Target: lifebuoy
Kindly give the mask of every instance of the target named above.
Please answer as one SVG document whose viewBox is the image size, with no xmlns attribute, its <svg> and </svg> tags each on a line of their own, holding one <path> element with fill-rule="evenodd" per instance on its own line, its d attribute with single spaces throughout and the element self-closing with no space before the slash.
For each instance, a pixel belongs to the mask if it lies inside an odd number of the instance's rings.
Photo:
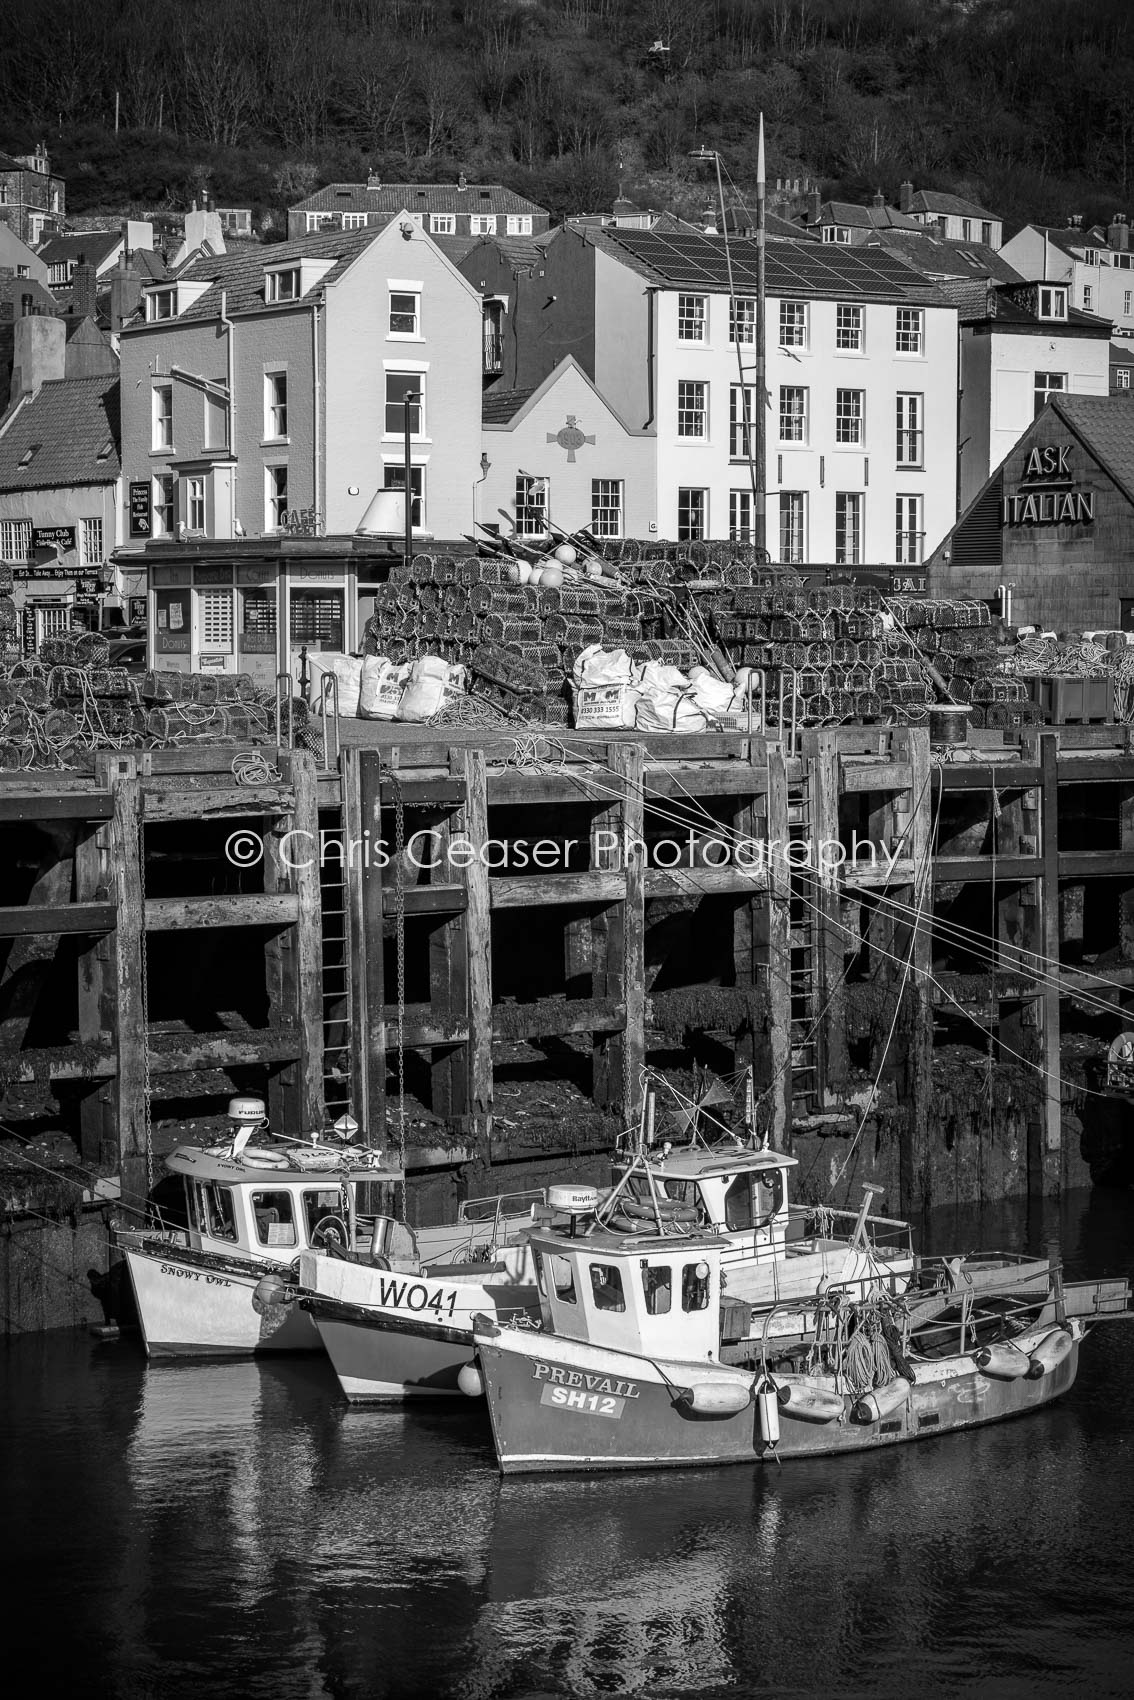
<svg viewBox="0 0 1134 1700">
<path fill-rule="evenodd" d="M 658 1200 L 658 1214 L 663 1220 L 691 1224 L 696 1221 L 696 1211 L 694 1206 L 663 1198 Z M 642 1220 L 655 1220 L 654 1206 L 651 1202 L 639 1199 L 625 1198 L 619 1201 L 619 1209 L 627 1218 Z"/>
<path fill-rule="evenodd" d="M 263 1148 L 246 1147 L 237 1160 L 250 1167 L 269 1169 L 287 1169 L 290 1165 L 286 1155 Z"/>
</svg>

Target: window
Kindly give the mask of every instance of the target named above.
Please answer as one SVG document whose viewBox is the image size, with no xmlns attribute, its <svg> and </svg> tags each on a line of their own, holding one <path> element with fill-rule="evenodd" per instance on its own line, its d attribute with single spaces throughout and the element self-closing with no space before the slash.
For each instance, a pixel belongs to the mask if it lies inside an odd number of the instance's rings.
<svg viewBox="0 0 1134 1700">
<path fill-rule="evenodd" d="M 17 278 L 30 278 L 30 267 L 27 265 L 21 265 L 17 264 L 16 269 L 16 274 Z"/>
<path fill-rule="evenodd" d="M 204 399 L 204 445 L 206 449 L 224 449 L 228 443 L 228 403 L 220 397 L 211 393 L 206 393 Z"/>
<path fill-rule="evenodd" d="M 806 443 L 808 419 L 807 412 L 807 389 L 799 386 L 781 386 L 779 394 L 779 411 L 780 441 L 785 442 Z"/>
<path fill-rule="evenodd" d="M 732 1181 L 725 1194 L 724 1203 L 725 1229 L 729 1232 L 742 1232 L 754 1227 L 753 1194 L 752 1178 L 747 1174 L 741 1174 Z"/>
<path fill-rule="evenodd" d="M 703 343 L 706 339 L 707 298 L 703 296 L 682 294 L 678 298 L 678 340 L 688 342 Z"/>
<path fill-rule="evenodd" d="M 85 518 L 80 521 L 80 565 L 88 567 L 102 564 L 104 560 L 103 535 L 103 522 L 101 518 Z"/>
<path fill-rule="evenodd" d="M 211 650 L 231 653 L 233 644 L 233 592 L 229 589 L 201 589 L 196 592 L 198 608 L 199 634 L 199 648 L 203 651 Z"/>
<path fill-rule="evenodd" d="M 806 558 L 806 493 L 798 491 L 780 491 L 780 560 L 784 563 L 802 563 Z"/>
<path fill-rule="evenodd" d="M 1093 288 L 1087 284 L 1083 289 L 1083 310 L 1087 312 L 1093 311 Z"/>
<path fill-rule="evenodd" d="M 269 440 L 286 438 L 288 434 L 287 393 L 287 371 L 267 372 L 264 379 L 264 437 Z"/>
<path fill-rule="evenodd" d="M 963 218 L 961 222 L 961 239 L 965 241 L 971 241 L 973 234 L 973 221 L 969 218 Z"/>
<path fill-rule="evenodd" d="M 244 654 L 260 654 L 275 655 L 277 646 L 277 589 L 273 588 L 250 588 L 241 590 L 242 623 L 239 647 Z"/>
<path fill-rule="evenodd" d="M 0 520 L 0 560 L 11 563 L 23 563 L 30 560 L 32 543 L 32 527 L 30 519 Z"/>
<path fill-rule="evenodd" d="M 623 533 L 623 485 L 620 479 L 593 479 L 591 486 L 591 532 L 597 537 L 621 537 Z"/>
<path fill-rule="evenodd" d="M 1059 287 L 1041 286 L 1039 290 L 1039 318 L 1065 320 L 1067 316 L 1067 292 L 1065 288 Z"/>
<path fill-rule="evenodd" d="M 417 293 L 390 291 L 389 331 L 391 336 L 420 336 L 420 297 Z"/>
<path fill-rule="evenodd" d="M 708 385 L 703 382 L 682 380 L 678 384 L 677 434 L 679 438 L 695 438 L 704 439 L 707 435 L 707 395 Z"/>
<path fill-rule="evenodd" d="M 219 1184 L 196 1182 L 193 1188 L 193 1214 L 197 1231 L 210 1238 L 234 1241 L 238 1238 L 232 1190 Z"/>
<path fill-rule="evenodd" d="M 50 264 L 49 269 L 49 286 L 53 288 L 66 286 L 70 282 L 72 267 L 69 262 L 64 261 Z M 170 316 L 168 313 L 161 316 Z"/>
<path fill-rule="evenodd" d="M 1099 251 L 1088 247 L 1084 254 L 1084 263 L 1088 266 L 1096 267 L 1099 263 Z"/>
<path fill-rule="evenodd" d="M 152 391 L 152 430 L 151 445 L 153 450 L 171 450 L 173 446 L 173 392 L 171 384 L 155 384 Z"/>
<path fill-rule="evenodd" d="M 734 489 L 730 491 L 729 526 L 729 537 L 731 541 L 749 543 L 754 540 L 753 521 L 753 498 L 751 490 Z"/>
<path fill-rule="evenodd" d="M 923 420 L 923 395 L 915 393 L 899 393 L 896 398 L 896 461 L 898 465 L 913 466 L 923 466 L 924 443 Z"/>
<path fill-rule="evenodd" d="M 710 1265 L 705 1261 L 698 1261 L 697 1263 L 684 1265 L 682 1271 L 682 1311 L 689 1312 L 706 1309 L 708 1305 Z"/>
<path fill-rule="evenodd" d="M 1120 367 L 1116 369 L 1116 389 L 1129 389 L 1131 386 L 1131 367 Z"/>
<path fill-rule="evenodd" d="M 924 314 L 922 309 L 897 308 L 895 348 L 898 353 L 921 355 L 923 351 L 924 325 Z"/>
<path fill-rule="evenodd" d="M 506 234 L 514 236 L 532 234 L 532 215 L 520 215 L 514 214 L 506 216 Z"/>
<path fill-rule="evenodd" d="M 748 385 L 731 385 L 730 390 L 730 458 L 750 460 L 755 449 L 754 434 L 755 398 L 755 387 Z"/>
<path fill-rule="evenodd" d="M 318 649 L 322 652 L 341 652 L 344 646 L 344 605 L 343 592 L 300 587 L 292 590 L 289 599 L 289 626 L 291 643 Z"/>
<path fill-rule="evenodd" d="M 470 233 L 474 235 L 486 235 L 495 234 L 497 223 L 496 216 L 491 214 L 471 214 L 470 219 Z"/>
<path fill-rule="evenodd" d="M 557 1254 L 545 1254 L 545 1262 L 548 1276 L 556 1298 L 562 1302 L 573 1304 L 577 1303 L 577 1294 L 574 1279 L 573 1265 L 570 1260 Z"/>
<path fill-rule="evenodd" d="M 548 478 L 517 474 L 515 489 L 515 508 L 517 519 L 517 535 L 545 537 L 547 531 L 548 499 Z"/>
<path fill-rule="evenodd" d="M 403 435 L 405 431 L 407 409 L 404 401 L 408 393 L 413 395 L 408 408 L 410 436 L 420 437 L 423 432 L 424 375 L 419 373 L 407 373 L 387 372 L 385 379 L 385 435 Z"/>
<path fill-rule="evenodd" d="M 862 539 L 863 497 L 861 493 L 838 492 L 835 501 L 835 563 L 841 565 L 862 565 Z"/>
<path fill-rule="evenodd" d="M 265 531 L 275 531 L 282 528 L 288 507 L 288 469 L 286 465 L 278 465 L 265 468 L 266 505 L 265 516 Z"/>
<path fill-rule="evenodd" d="M 981 233 L 980 240 L 983 246 L 991 246 L 993 241 L 993 230 L 992 223 L 988 221 L 981 221 Z"/>
<path fill-rule="evenodd" d="M 456 218 L 454 213 L 435 213 L 430 216 L 430 228 L 433 234 L 456 234 Z"/>
<path fill-rule="evenodd" d="M 265 300 L 269 303 L 291 301 L 299 298 L 301 293 L 300 282 L 300 269 L 297 267 L 265 272 Z"/>
<path fill-rule="evenodd" d="M 850 227 L 832 225 L 822 227 L 822 242 L 832 244 L 850 245 Z"/>
<path fill-rule="evenodd" d="M 597 1309 L 621 1312 L 626 1309 L 621 1273 L 617 1266 L 590 1264 L 589 1269 L 594 1302 Z"/>
<path fill-rule="evenodd" d="M 158 474 L 152 481 L 153 537 L 173 536 L 175 527 L 174 506 L 174 478 L 172 474 Z"/>
<path fill-rule="evenodd" d="M 411 528 L 421 528 L 424 523 L 424 466 L 411 466 L 410 471 L 411 499 Z M 390 463 L 383 467 L 383 488 L 405 492 L 405 468 L 404 464 Z"/>
<path fill-rule="evenodd" d="M 864 391 L 839 388 L 836 392 L 836 442 L 842 444 L 861 445 L 864 439 L 863 422 Z"/>
<path fill-rule="evenodd" d="M 806 303 L 797 303 L 781 301 L 779 317 L 779 346 L 784 347 L 806 348 L 808 344 L 808 308 Z"/>
<path fill-rule="evenodd" d="M 694 488 L 678 488 L 678 540 L 683 542 L 700 540 L 706 537 L 708 496 L 707 490 Z"/>
<path fill-rule="evenodd" d="M 151 292 L 146 297 L 146 318 L 147 322 L 171 319 L 176 315 L 176 291 L 171 289 Z"/>
<path fill-rule="evenodd" d="M 363 212 L 343 212 L 342 217 L 342 226 L 344 230 L 364 228 L 367 222 L 367 214 Z"/>
<path fill-rule="evenodd" d="M 918 495 L 899 495 L 896 499 L 896 563 L 901 564 L 919 564 L 923 557 L 922 497 Z"/>
<path fill-rule="evenodd" d="M 187 529 L 192 532 L 204 532 L 206 528 L 206 497 L 204 477 L 194 476 L 186 479 L 185 493 L 186 497 L 186 521 Z"/>
<path fill-rule="evenodd" d="M 754 298 L 734 298 L 730 305 L 730 322 L 729 339 L 732 344 L 752 344 L 755 340 L 756 318 L 756 302 Z"/>
<path fill-rule="evenodd" d="M 836 309 L 836 349 L 846 351 L 861 351 L 863 347 L 863 311 L 862 307 L 839 304 Z"/>
<path fill-rule="evenodd" d="M 672 1270 L 667 1266 L 644 1264 L 642 1271 L 642 1279 L 646 1313 L 652 1316 L 669 1314 L 672 1308 L 672 1289 L 673 1279 Z"/>
<path fill-rule="evenodd" d="M 329 212 L 306 212 L 306 227 L 308 233 L 318 231 L 329 226 L 334 216 Z"/>
<path fill-rule="evenodd" d="M 295 1247 L 297 1240 L 291 1195 L 285 1191 L 274 1192 L 252 1193 L 251 1200 L 259 1244 L 268 1247 Z"/>
<path fill-rule="evenodd" d="M 1134 304 L 1134 292 L 1127 290 L 1123 294 L 1123 305 L 1122 310 L 1123 316 L 1130 316 L 1132 311 L 1132 304 Z"/>
<path fill-rule="evenodd" d="M 1038 415 L 1051 395 L 1065 392 L 1067 388 L 1067 375 L 1062 373 L 1048 372 L 1036 372 L 1034 378 L 1034 416 Z"/>
<path fill-rule="evenodd" d="M 308 1244 L 318 1224 L 327 1216 L 338 1217 L 341 1222 L 344 1217 L 343 1201 L 338 1187 L 313 1190 L 305 1190 L 303 1194 L 303 1212 Z"/>
</svg>

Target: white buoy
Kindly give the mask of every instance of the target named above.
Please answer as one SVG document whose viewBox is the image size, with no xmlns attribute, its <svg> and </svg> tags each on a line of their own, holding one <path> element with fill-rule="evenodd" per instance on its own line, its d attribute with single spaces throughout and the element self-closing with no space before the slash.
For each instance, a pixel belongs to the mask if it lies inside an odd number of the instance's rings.
<svg viewBox="0 0 1134 1700">
<path fill-rule="evenodd" d="M 481 1397 L 484 1393 L 483 1379 L 476 1363 L 471 1362 L 462 1366 L 458 1373 L 457 1379 L 459 1388 L 462 1393 L 471 1398 Z"/>
<path fill-rule="evenodd" d="M 852 1419 L 859 1424 L 870 1424 L 878 1422 L 907 1403 L 911 1392 L 911 1383 L 906 1378 L 897 1377 L 890 1382 L 859 1398 L 852 1409 Z"/>
<path fill-rule="evenodd" d="M 554 559 L 565 565 L 572 565 L 577 559 L 577 551 L 571 544 L 562 544 L 554 550 Z"/>
<path fill-rule="evenodd" d="M 787 1383 L 780 1386 L 777 1393 L 778 1402 L 786 1416 L 807 1421 L 827 1423 L 843 1416 L 845 1406 L 843 1396 L 831 1390 L 798 1383 Z"/>
<path fill-rule="evenodd" d="M 541 587 L 547 589 L 559 588 L 563 583 L 564 577 L 563 568 L 556 564 L 550 564 L 541 569 L 540 580 Z"/>
<path fill-rule="evenodd" d="M 762 1440 L 767 1444 L 773 1446 L 778 1443 L 780 1436 L 779 1404 L 776 1393 L 770 1386 L 766 1385 L 756 1395 L 760 1432 Z"/>
<path fill-rule="evenodd" d="M 543 572 L 544 569 L 537 565 L 529 568 L 528 584 L 532 587 L 536 587 L 542 582 Z"/>
<path fill-rule="evenodd" d="M 1026 1376 L 1030 1368 L 1030 1360 L 1020 1349 L 1010 1342 L 1000 1342 L 977 1350 L 972 1354 L 974 1363 L 988 1376 L 995 1379 L 1012 1380 Z"/>
<path fill-rule="evenodd" d="M 1059 1327 L 1045 1335 L 1029 1354 L 1028 1379 L 1036 1380 L 1053 1370 L 1067 1358 L 1074 1344 L 1074 1338 L 1068 1330 Z"/>
<path fill-rule="evenodd" d="M 744 1410 L 751 1403 L 752 1393 L 750 1384 L 719 1381 L 712 1381 L 703 1383 L 696 1383 L 683 1390 L 679 1400 L 698 1414 L 715 1416 L 734 1415 Z"/>
</svg>

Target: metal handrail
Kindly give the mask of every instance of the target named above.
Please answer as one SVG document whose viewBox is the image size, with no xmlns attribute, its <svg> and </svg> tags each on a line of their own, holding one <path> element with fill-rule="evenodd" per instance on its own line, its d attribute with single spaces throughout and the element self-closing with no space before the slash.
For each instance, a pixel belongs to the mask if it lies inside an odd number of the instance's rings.
<svg viewBox="0 0 1134 1700">
<path fill-rule="evenodd" d="M 337 674 L 332 671 L 324 671 L 321 678 L 319 707 L 322 721 L 323 745 L 323 766 L 326 771 L 337 763 L 339 751 L 339 683 Z M 334 745 L 334 763 L 331 758 L 329 738 L 329 729 L 333 713 Z M 332 714 L 328 713 L 328 699 L 330 700 Z"/>
<path fill-rule="evenodd" d="M 278 748 L 294 749 L 293 679 L 289 671 L 279 671 L 275 678 L 275 720 L 276 744 Z M 283 708 L 285 700 L 287 707 L 287 741 L 285 747 L 283 737 Z"/>
</svg>

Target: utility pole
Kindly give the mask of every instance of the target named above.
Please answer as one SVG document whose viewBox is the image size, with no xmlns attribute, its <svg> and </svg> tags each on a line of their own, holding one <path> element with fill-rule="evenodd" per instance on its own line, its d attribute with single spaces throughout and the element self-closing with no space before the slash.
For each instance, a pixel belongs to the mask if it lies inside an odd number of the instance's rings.
<svg viewBox="0 0 1134 1700">
<path fill-rule="evenodd" d="M 757 294 L 755 336 L 756 381 L 754 447 L 755 470 L 754 493 L 754 544 L 763 559 L 767 560 L 766 495 L 767 439 L 766 352 L 765 304 L 766 300 L 766 176 L 763 116 L 761 112 L 759 122 L 757 174 L 756 239 Z"/>
</svg>

